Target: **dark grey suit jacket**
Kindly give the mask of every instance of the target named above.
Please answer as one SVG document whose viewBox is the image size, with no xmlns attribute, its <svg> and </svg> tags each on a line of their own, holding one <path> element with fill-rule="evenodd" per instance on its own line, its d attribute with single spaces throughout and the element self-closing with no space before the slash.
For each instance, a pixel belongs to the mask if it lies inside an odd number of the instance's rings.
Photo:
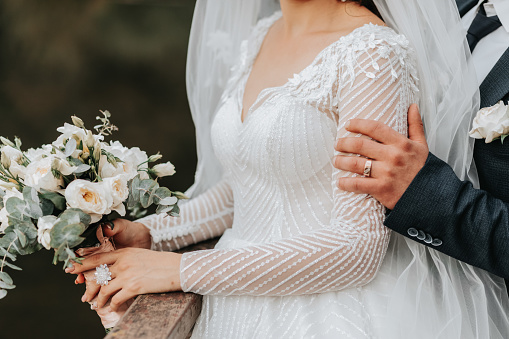
<svg viewBox="0 0 509 339">
<path fill-rule="evenodd" d="M 481 268 L 503 277 L 509 280 L 509 143 L 487 146 L 477 141 L 474 154 L 481 181 L 481 190 L 474 189 L 470 183 L 460 181 L 449 166 L 430 153 L 426 163 L 392 211 L 388 214 L 385 225 L 395 231 L 457 259 Z M 480 87 L 482 107 L 495 105 L 499 100 L 509 100 L 509 48 L 495 66 Z M 479 2 L 476 0 L 457 0 L 458 8 L 463 15 Z M 490 165 L 501 171 L 499 176 L 505 179 L 497 182 L 491 172 Z M 496 147 L 495 152 L 486 147 Z M 491 157 L 492 153 L 497 157 Z"/>
</svg>

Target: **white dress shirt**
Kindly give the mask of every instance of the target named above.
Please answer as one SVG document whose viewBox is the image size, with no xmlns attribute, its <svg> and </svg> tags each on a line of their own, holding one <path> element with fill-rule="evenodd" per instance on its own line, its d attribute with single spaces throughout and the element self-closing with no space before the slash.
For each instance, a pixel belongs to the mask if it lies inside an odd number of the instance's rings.
<svg viewBox="0 0 509 339">
<path fill-rule="evenodd" d="M 509 47 L 509 0 L 490 0 L 484 5 L 487 16 L 491 16 L 498 15 L 501 22 L 502 26 L 479 41 L 472 54 L 473 61 L 476 69 L 479 85 L 481 84 L 500 58 Z M 465 15 L 462 20 L 463 26 L 467 32 L 474 19 L 480 7 L 484 0 L 480 0 L 478 4 Z"/>
</svg>

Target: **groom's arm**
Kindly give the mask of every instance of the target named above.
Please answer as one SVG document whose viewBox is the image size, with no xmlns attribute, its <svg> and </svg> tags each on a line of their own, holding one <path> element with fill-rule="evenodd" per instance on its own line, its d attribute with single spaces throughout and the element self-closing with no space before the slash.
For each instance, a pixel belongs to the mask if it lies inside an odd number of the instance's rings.
<svg viewBox="0 0 509 339">
<path fill-rule="evenodd" d="M 384 224 L 395 231 L 453 257 L 506 278 L 509 278 L 509 205 L 483 191 L 474 189 L 470 183 L 460 181 L 448 165 L 428 152 L 421 121 L 417 110 L 414 105 L 409 114 L 409 133 L 410 139 L 398 134 L 384 125 L 373 121 L 363 120 L 352 120 L 348 128 L 351 132 L 362 133 L 379 142 L 366 140 L 361 143 L 349 138 L 342 139 L 336 147 L 338 151 L 363 155 L 370 154 L 373 159 L 372 178 L 349 178 L 338 182 L 339 188 L 358 193 L 366 193 L 372 195 L 391 210 Z M 362 173 L 364 165 L 362 158 L 341 156 L 335 159 L 335 166 L 343 170 Z"/>
<path fill-rule="evenodd" d="M 481 268 L 505 278 L 509 278 L 509 205 L 482 190 L 474 189 L 470 183 L 459 180 L 449 165 L 430 153 L 426 162 L 394 208 L 388 215 L 385 225 L 397 232 L 460 260 Z"/>
</svg>

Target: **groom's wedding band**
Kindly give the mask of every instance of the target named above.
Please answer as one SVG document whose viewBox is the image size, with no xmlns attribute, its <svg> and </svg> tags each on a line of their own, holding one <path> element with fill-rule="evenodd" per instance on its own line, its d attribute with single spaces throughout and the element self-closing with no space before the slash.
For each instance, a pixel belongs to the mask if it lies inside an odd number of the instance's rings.
<svg viewBox="0 0 509 339">
<path fill-rule="evenodd" d="M 111 276 L 111 272 L 106 264 L 103 264 L 97 267 L 96 266 L 95 279 L 97 284 L 101 286 L 105 286 L 108 285 L 109 281 L 112 280 Z"/>
<path fill-rule="evenodd" d="M 372 162 L 371 160 L 367 160 L 365 163 L 364 167 L 363 176 L 365 177 L 369 177 L 371 176 Z"/>
</svg>

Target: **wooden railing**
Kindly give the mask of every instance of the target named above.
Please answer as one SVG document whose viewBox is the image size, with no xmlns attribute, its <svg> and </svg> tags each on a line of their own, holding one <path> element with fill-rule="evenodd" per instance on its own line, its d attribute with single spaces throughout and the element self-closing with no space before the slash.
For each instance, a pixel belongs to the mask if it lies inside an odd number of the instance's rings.
<svg viewBox="0 0 509 339">
<path fill-rule="evenodd" d="M 152 339 L 185 339 L 189 337 L 195 322 L 201 310 L 201 296 L 192 293 L 175 292 L 171 293 L 153 294 L 139 296 L 131 306 L 115 328 L 107 335 L 105 339 L 141 339 L 145 338 Z M 181 251 L 182 252 L 207 249 L 213 248 L 218 239 L 192 246 Z"/>
</svg>

